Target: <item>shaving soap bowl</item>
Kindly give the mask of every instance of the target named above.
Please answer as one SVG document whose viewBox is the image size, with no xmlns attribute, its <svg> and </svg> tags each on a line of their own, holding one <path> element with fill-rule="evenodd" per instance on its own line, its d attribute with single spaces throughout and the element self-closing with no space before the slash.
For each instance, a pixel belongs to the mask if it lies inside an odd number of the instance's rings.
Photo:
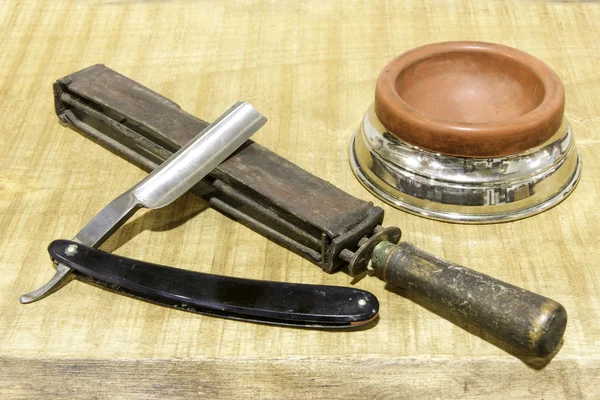
<svg viewBox="0 0 600 400">
<path fill-rule="evenodd" d="M 366 112 L 361 125 L 351 141 L 350 159 L 353 172 L 368 190 L 391 205 L 422 216 L 454 222 L 483 223 L 515 220 L 539 213 L 559 203 L 573 190 L 580 176 L 581 162 L 568 121 L 564 115 L 565 94 L 563 85 L 555 72 L 540 60 L 524 52 L 502 45 L 477 42 L 446 42 L 423 46 L 405 53 L 391 61 L 381 72 L 376 85 L 375 100 Z"/>
</svg>

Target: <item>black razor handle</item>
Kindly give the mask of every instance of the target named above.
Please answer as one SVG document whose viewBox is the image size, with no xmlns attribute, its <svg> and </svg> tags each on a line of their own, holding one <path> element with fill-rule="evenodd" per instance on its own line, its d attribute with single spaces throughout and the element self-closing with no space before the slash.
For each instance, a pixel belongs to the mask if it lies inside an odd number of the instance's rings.
<svg viewBox="0 0 600 400">
<path fill-rule="evenodd" d="M 377 316 L 379 304 L 375 296 L 367 291 L 344 287 L 253 280 L 209 274 L 164 266 L 118 256 L 68 240 L 56 240 L 49 245 L 49 252 L 53 261 L 64 264 L 78 272 L 80 276 L 89 278 L 93 282 L 122 293 L 163 305 L 207 315 L 278 325 L 325 328 L 349 328 L 367 324 Z"/>
</svg>

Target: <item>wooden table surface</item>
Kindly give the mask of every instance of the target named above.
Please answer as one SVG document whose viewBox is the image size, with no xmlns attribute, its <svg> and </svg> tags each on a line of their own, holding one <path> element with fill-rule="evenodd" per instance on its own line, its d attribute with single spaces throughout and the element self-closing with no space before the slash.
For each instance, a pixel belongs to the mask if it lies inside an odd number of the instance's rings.
<svg viewBox="0 0 600 400">
<path fill-rule="evenodd" d="M 594 2 L 474 1 L 470 2 L 372 1 L 303 2 L 183 1 L 0 1 L 0 225 L 0 398 L 77 398 L 299 398 L 600 398 L 600 254 L 598 240 L 600 233 L 600 4 Z M 380 298 L 382 316 L 376 326 L 362 331 L 332 332 L 273 327 L 207 317 L 155 306 L 74 281 L 45 300 L 26 306 L 18 304 L 18 296 L 44 284 L 55 273 L 45 248 L 53 238 L 70 238 L 103 206 L 146 174 L 58 122 L 54 112 L 51 85 L 56 79 L 96 63 L 103 63 L 172 99 L 193 115 L 212 121 L 237 100 L 248 100 L 270 120 L 254 137 L 256 141 L 346 191 L 386 209 L 386 224 L 402 226 L 405 239 L 432 253 L 558 300 L 568 309 L 569 321 L 561 350 L 550 362 L 538 362 L 507 353 L 476 328 L 444 319 L 408 298 L 386 290 L 382 281 L 368 277 L 355 284 Z M 348 142 L 373 98 L 374 85 L 380 69 L 394 56 L 425 43 L 461 39 L 491 41 L 513 46 L 537 56 L 554 68 L 563 80 L 567 95 L 566 111 L 583 158 L 584 170 L 580 185 L 566 201 L 543 214 L 517 222 L 481 226 L 448 224 L 419 218 L 391 208 L 369 194 L 354 177 L 348 165 Z M 313 265 L 211 209 L 190 194 L 165 209 L 138 213 L 102 247 L 122 255 L 201 271 L 243 277 L 295 282 L 349 285 L 352 279 L 344 273 L 328 275 Z"/>
</svg>

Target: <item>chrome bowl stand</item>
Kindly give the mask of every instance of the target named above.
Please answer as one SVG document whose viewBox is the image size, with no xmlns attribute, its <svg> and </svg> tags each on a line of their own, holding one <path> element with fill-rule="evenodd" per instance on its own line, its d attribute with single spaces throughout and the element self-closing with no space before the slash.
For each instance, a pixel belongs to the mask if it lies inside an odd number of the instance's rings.
<svg viewBox="0 0 600 400">
<path fill-rule="evenodd" d="M 431 152 L 406 143 L 387 131 L 378 119 L 372 105 L 365 115 L 360 128 L 352 138 L 350 148 L 350 161 L 353 172 L 362 184 L 377 197 L 397 208 L 429 218 L 458 223 L 486 223 L 510 221 L 537 214 L 550 208 L 562 201 L 573 191 L 581 176 L 581 159 L 566 117 L 558 131 L 542 145 L 522 153 L 494 158 L 473 158 L 452 156 Z"/>
</svg>

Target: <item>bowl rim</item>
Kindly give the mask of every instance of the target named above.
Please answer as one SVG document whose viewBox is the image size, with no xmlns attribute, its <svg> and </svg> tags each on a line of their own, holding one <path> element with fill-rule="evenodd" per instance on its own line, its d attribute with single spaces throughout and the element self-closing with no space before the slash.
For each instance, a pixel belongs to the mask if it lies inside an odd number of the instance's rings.
<svg viewBox="0 0 600 400">
<path fill-rule="evenodd" d="M 546 64 L 532 55 L 510 47 L 494 43 L 467 41 L 453 41 L 425 45 L 404 53 L 390 61 L 381 72 L 376 83 L 375 98 L 375 112 L 379 120 L 392 134 L 413 145 L 432 151 L 444 154 L 467 157 L 495 157 L 520 153 L 541 144 L 555 133 L 562 123 L 564 111 L 565 95 L 564 87 L 558 75 Z M 405 102 L 396 90 L 396 83 L 399 76 L 405 69 L 420 61 L 442 54 L 452 52 L 481 52 L 512 59 L 516 63 L 528 67 L 542 82 L 545 92 L 543 99 L 537 107 L 527 113 L 500 122 L 480 123 L 469 123 L 446 120 L 423 114 Z"/>
</svg>

